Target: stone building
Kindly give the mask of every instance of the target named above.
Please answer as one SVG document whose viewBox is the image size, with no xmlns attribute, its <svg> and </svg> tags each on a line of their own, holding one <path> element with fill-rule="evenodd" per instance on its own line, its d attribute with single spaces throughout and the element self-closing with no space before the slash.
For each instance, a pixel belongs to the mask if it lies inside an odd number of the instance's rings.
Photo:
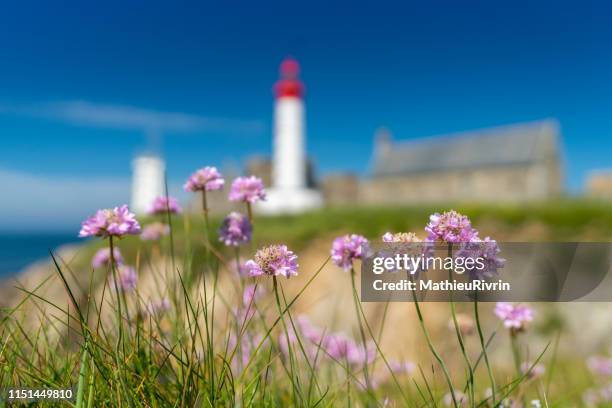
<svg viewBox="0 0 612 408">
<path fill-rule="evenodd" d="M 518 202 L 549 199 L 562 193 L 562 176 L 559 127 L 555 120 L 543 120 L 534 122 L 518 124 L 409 141 L 394 141 L 387 131 L 377 133 L 371 165 L 370 176 L 359 184 L 358 201 L 363 205 L 391 205 L 445 201 Z"/>
<path fill-rule="evenodd" d="M 337 174 L 329 175 L 324 178 L 321 184 L 321 188 L 325 203 L 326 206 L 331 206 L 358 205 L 360 182 L 359 178 L 356 175 L 348 173 L 339 173 Z"/>
<path fill-rule="evenodd" d="M 270 159 L 266 157 L 260 156 L 255 156 L 248 159 L 246 163 L 245 170 L 245 175 L 253 175 L 261 179 L 264 185 L 268 187 L 272 185 L 272 163 Z"/>
<path fill-rule="evenodd" d="M 612 170 L 598 170 L 594 171 L 588 176 L 586 184 L 586 192 L 588 196 L 595 198 L 608 199 L 612 199 Z"/>
</svg>

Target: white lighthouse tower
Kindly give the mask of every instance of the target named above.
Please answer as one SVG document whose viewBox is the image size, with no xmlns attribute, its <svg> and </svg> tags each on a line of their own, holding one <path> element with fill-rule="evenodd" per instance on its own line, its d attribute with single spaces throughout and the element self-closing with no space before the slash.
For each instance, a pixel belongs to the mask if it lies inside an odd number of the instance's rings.
<svg viewBox="0 0 612 408">
<path fill-rule="evenodd" d="M 322 207 L 323 202 L 321 194 L 317 191 L 307 187 L 307 165 L 305 147 L 305 117 L 303 96 L 305 88 L 299 78 L 299 63 L 290 57 L 281 62 L 280 71 L 281 78 L 274 86 L 275 97 L 274 118 L 274 135 L 272 173 L 272 188 L 267 191 L 267 200 L 260 203 L 257 209 L 261 212 L 269 214 L 292 213 L 298 213 Z"/>
<path fill-rule="evenodd" d="M 153 201 L 156 197 L 165 195 L 164 182 L 165 164 L 163 159 L 159 156 L 152 154 L 145 154 L 135 157 L 132 163 L 133 176 L 132 181 L 132 193 L 130 209 L 137 214 L 144 214 Z"/>
</svg>

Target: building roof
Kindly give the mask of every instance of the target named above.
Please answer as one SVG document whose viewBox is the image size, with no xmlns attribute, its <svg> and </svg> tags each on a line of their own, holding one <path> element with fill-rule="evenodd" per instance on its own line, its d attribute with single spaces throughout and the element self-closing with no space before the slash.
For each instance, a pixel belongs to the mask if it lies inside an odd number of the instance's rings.
<svg viewBox="0 0 612 408">
<path fill-rule="evenodd" d="M 503 126 L 407 141 L 394 142 L 387 134 L 377 139 L 372 165 L 372 176 L 379 177 L 481 167 L 528 164 L 558 156 L 557 148 L 559 127 L 555 120 L 548 119 L 539 121 Z"/>
</svg>

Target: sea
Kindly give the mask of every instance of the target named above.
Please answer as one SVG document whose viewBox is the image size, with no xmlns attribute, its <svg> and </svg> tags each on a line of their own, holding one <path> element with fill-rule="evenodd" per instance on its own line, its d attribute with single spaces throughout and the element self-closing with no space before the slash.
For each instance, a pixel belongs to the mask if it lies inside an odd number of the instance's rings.
<svg viewBox="0 0 612 408">
<path fill-rule="evenodd" d="M 60 247 L 67 244 L 74 244 L 79 242 L 79 238 L 73 233 L 55 233 L 46 232 L 42 233 L 0 233 L 0 280 L 10 277 L 19 272 L 29 265 L 37 261 L 46 260 L 50 259 L 49 250 L 55 250 Z"/>
</svg>

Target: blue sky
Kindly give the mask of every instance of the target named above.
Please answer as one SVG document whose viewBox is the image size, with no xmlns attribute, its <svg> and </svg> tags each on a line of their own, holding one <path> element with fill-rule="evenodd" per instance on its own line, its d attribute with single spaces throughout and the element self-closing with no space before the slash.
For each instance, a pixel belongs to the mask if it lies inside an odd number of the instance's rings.
<svg viewBox="0 0 612 408">
<path fill-rule="evenodd" d="M 147 123 L 163 123 L 161 146 L 168 162 L 170 183 L 175 191 L 192 169 L 206 164 L 237 165 L 252 154 L 269 154 L 271 146 L 272 85 L 277 76 L 277 66 L 285 55 L 294 55 L 301 63 L 307 88 L 308 148 L 322 174 L 346 170 L 366 174 L 375 128 L 386 125 L 399 140 L 550 117 L 558 118 L 562 129 L 569 191 L 580 191 L 585 175 L 592 169 L 612 167 L 612 16 L 612 7 L 604 2 L 525 1 L 354 2 L 261 3 L 193 2 L 22 2 L 5 3 L 0 14 L 0 181 L 9 200 L 0 200 L 0 229 L 11 229 L 20 216 L 24 224 L 52 226 L 71 225 L 96 207 L 128 199 L 131 156 L 147 147 Z"/>
</svg>

